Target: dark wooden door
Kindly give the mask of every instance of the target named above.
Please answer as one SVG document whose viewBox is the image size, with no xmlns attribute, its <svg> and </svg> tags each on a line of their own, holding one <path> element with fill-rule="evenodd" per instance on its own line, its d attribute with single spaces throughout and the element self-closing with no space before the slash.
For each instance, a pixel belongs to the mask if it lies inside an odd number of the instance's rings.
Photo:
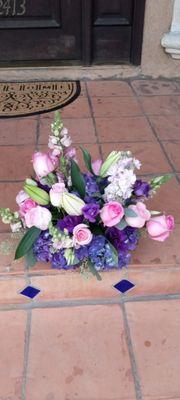
<svg viewBox="0 0 180 400">
<path fill-rule="evenodd" d="M 111 63 L 132 62 L 139 65 L 140 60 L 145 0 L 0 0 L 0 64 L 4 65 L 22 64 L 29 65 L 62 64 L 60 65 L 73 64 L 79 64 L 90 65 L 94 63 Z"/>
<path fill-rule="evenodd" d="M 81 0 L 0 0 L 0 61 L 12 62 L 25 61 L 35 61 L 39 62 L 48 61 L 52 62 L 57 60 L 68 61 L 72 60 L 75 61 L 81 59 Z"/>
</svg>

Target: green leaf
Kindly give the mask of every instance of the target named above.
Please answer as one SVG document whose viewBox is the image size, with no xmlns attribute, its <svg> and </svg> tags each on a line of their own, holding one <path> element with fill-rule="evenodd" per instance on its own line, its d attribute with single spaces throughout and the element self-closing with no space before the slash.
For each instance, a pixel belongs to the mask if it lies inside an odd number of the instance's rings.
<svg viewBox="0 0 180 400">
<path fill-rule="evenodd" d="M 133 218 L 137 217 L 137 213 L 133 210 L 129 208 L 126 208 L 125 211 L 125 216 L 128 217 L 133 217 Z"/>
<path fill-rule="evenodd" d="M 112 243 L 108 241 L 108 243 L 110 247 L 113 254 L 113 259 L 116 267 L 117 265 L 118 267 L 118 260 L 119 256 L 118 258 L 118 253 L 114 246 L 111 244 Z"/>
<path fill-rule="evenodd" d="M 123 230 L 128 224 L 126 223 L 125 219 L 122 219 L 116 226 L 119 230 Z"/>
<path fill-rule="evenodd" d="M 37 261 L 35 256 L 33 252 L 33 248 L 32 248 L 26 253 L 25 257 L 26 263 L 26 268 L 30 268 L 34 266 L 35 265 Z"/>
<path fill-rule="evenodd" d="M 31 248 L 35 241 L 38 237 L 41 231 L 40 229 L 33 226 L 29 229 L 28 230 L 23 237 L 18 246 L 15 253 L 15 260 L 16 260 L 26 255 Z"/>
<path fill-rule="evenodd" d="M 97 278 L 98 281 L 101 281 L 102 279 L 102 277 L 101 276 L 95 268 L 93 264 L 92 264 L 90 260 L 88 260 L 88 265 L 89 269 L 93 275 Z"/>
<path fill-rule="evenodd" d="M 71 160 L 71 176 L 72 184 L 73 188 L 77 190 L 81 197 L 84 198 L 85 196 L 85 183 L 84 178 L 81 172 L 77 163 L 73 160 Z"/>
<path fill-rule="evenodd" d="M 165 175 L 153 178 L 150 182 L 150 187 L 151 185 L 152 189 L 156 189 L 160 188 L 161 185 L 169 181 L 172 177 L 172 175 L 168 174 Z"/>
<path fill-rule="evenodd" d="M 83 154 L 84 161 L 87 168 L 94 176 L 95 174 L 92 168 L 92 163 L 91 156 L 87 149 L 84 149 L 84 148 L 80 146 L 81 150 Z"/>
</svg>

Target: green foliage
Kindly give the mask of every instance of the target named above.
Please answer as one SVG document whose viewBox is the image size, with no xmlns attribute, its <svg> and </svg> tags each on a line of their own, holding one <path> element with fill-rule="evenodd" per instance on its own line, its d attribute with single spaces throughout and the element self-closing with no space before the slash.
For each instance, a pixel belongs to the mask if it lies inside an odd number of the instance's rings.
<svg viewBox="0 0 180 400">
<path fill-rule="evenodd" d="M 33 252 L 33 248 L 32 248 L 25 254 L 26 268 L 30 268 L 34 266 L 35 265 L 37 261 L 35 256 Z"/>
<path fill-rule="evenodd" d="M 91 156 L 87 149 L 84 149 L 84 148 L 80 146 L 81 150 L 83 154 L 84 161 L 86 166 L 89 171 L 90 172 L 94 175 L 95 175 L 93 170 L 92 167 L 92 163 Z"/>
<path fill-rule="evenodd" d="M 35 227 L 31 227 L 25 234 L 19 244 L 16 250 L 15 255 L 15 260 L 16 260 L 26 255 L 32 247 L 35 241 L 38 237 L 39 236 L 41 231 L 40 229 Z"/>
<path fill-rule="evenodd" d="M 122 219 L 116 226 L 119 230 L 124 230 L 122 229 L 126 228 L 127 224 L 128 225 L 125 220 L 126 219 Z"/>
<path fill-rule="evenodd" d="M 150 182 L 150 185 L 151 187 L 154 191 L 161 187 L 161 185 L 162 185 L 169 181 L 172 177 L 172 175 L 168 174 L 165 175 L 153 178 Z"/>
<path fill-rule="evenodd" d="M 97 278 L 98 281 L 101 281 L 102 279 L 101 275 L 99 273 L 95 268 L 93 264 L 92 264 L 90 260 L 88 260 L 88 265 L 89 269 L 93 275 Z"/>
<path fill-rule="evenodd" d="M 72 185 L 74 189 L 76 189 L 79 194 L 80 194 L 81 198 L 84 198 L 85 196 L 85 183 L 84 178 L 77 163 L 73 160 L 71 160 L 71 175 Z"/>
<path fill-rule="evenodd" d="M 128 217 L 134 218 L 137 217 L 137 213 L 133 210 L 130 208 L 126 208 L 124 212 L 125 212 L 125 216 Z"/>
<path fill-rule="evenodd" d="M 42 189 L 38 187 L 30 185 L 25 184 L 24 188 L 25 192 L 29 195 L 31 199 L 35 201 L 37 204 L 42 205 L 48 205 L 50 201 L 48 193 Z"/>
</svg>

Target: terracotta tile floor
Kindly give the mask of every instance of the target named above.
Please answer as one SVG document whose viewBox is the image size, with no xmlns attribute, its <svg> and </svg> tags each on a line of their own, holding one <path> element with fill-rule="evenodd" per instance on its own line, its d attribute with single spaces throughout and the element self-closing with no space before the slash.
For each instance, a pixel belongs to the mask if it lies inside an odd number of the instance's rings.
<svg viewBox="0 0 180 400">
<path fill-rule="evenodd" d="M 162 244 L 142 238 L 138 249 L 134 252 L 128 276 L 136 284 L 135 288 L 126 295 L 120 296 L 112 286 L 125 276 L 125 271 L 104 273 L 102 282 L 98 282 L 93 277 L 86 281 L 79 273 L 58 272 L 50 269 L 48 265 L 40 264 L 28 272 L 22 260 L 16 262 L 12 261 L 12 254 L 0 256 L 0 400 L 180 400 L 180 347 L 179 343 L 180 313 L 180 165 L 179 157 L 180 137 L 180 83 L 175 81 L 135 79 L 131 81 L 93 81 L 83 82 L 81 95 L 77 100 L 62 111 L 65 126 L 69 128 L 76 146 L 82 144 L 92 152 L 93 158 L 104 157 L 113 149 L 129 149 L 142 161 L 143 167 L 140 174 L 148 179 L 155 174 L 172 173 L 173 179 L 157 193 L 157 197 L 148 201 L 152 209 L 163 209 L 168 213 L 174 214 L 176 221 L 176 228 L 169 240 Z M 18 119 L 0 120 L 0 144 L 1 148 L 0 169 L 0 206 L 15 207 L 15 196 L 21 187 L 24 179 L 32 172 L 31 153 L 36 149 L 45 149 L 53 113 Z M 18 293 L 29 283 L 42 290 L 40 294 L 32 301 Z M 7 226 L 0 224 L 0 242 L 2 246 L 4 241 L 11 239 Z M 82 166 L 82 160 L 79 152 L 79 158 Z"/>
</svg>

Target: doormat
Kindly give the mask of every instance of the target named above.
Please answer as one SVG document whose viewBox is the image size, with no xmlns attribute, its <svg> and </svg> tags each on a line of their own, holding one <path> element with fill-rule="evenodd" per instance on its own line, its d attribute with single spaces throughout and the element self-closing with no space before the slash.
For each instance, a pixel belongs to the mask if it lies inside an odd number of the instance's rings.
<svg viewBox="0 0 180 400">
<path fill-rule="evenodd" d="M 44 113 L 59 109 L 66 106 L 75 100 L 79 96 L 80 92 L 80 81 L 57 81 L 51 82 L 7 82 L 0 83 L 0 118 L 5 118 L 20 117 Z"/>
</svg>

